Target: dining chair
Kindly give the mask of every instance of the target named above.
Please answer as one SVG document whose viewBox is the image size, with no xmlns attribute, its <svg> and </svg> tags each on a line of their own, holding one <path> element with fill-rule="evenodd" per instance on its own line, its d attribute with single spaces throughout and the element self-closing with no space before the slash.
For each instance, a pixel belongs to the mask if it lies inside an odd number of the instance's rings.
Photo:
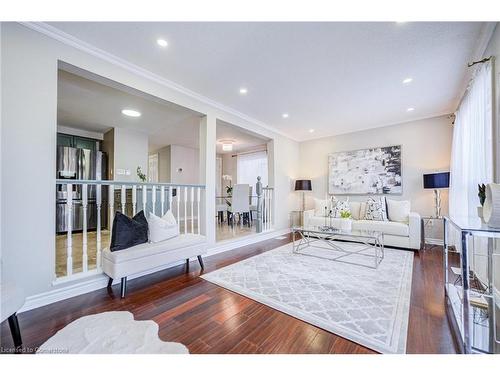
<svg viewBox="0 0 500 375">
<path fill-rule="evenodd" d="M 250 188 L 249 184 L 235 184 L 233 187 L 231 207 L 229 207 L 227 211 L 231 213 L 229 221 L 232 226 L 234 223 L 234 217 L 237 212 L 240 217 L 240 224 L 244 224 L 245 218 L 247 218 L 247 222 L 250 227 L 250 220 L 249 213 L 250 215 L 249 194 Z"/>
<path fill-rule="evenodd" d="M 218 220 L 218 222 L 223 223 L 224 221 L 224 212 L 228 211 L 228 204 L 222 201 L 225 199 L 221 198 L 216 198 L 216 209 Z"/>
</svg>

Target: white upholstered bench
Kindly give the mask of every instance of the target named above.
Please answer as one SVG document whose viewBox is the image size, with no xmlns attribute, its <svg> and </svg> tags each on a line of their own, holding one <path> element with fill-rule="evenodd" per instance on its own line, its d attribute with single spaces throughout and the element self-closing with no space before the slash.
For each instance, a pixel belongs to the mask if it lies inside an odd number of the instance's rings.
<svg viewBox="0 0 500 375">
<path fill-rule="evenodd" d="M 192 234 L 182 234 L 173 238 L 163 241 L 155 243 L 145 243 L 122 250 L 111 252 L 109 248 L 105 248 L 102 253 L 102 269 L 109 277 L 108 287 L 111 287 L 113 279 L 121 278 L 121 297 L 124 298 L 126 293 L 127 276 L 155 269 L 157 267 L 182 260 L 189 261 L 189 258 L 197 256 L 199 262 L 202 269 L 204 268 L 202 257 L 207 251 L 207 244 L 206 237 L 202 235 Z"/>
</svg>

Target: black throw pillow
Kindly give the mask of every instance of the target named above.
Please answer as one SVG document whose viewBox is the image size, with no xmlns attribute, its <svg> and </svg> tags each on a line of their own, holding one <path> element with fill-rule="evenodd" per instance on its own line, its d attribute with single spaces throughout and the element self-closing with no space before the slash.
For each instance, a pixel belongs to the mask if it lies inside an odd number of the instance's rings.
<svg viewBox="0 0 500 375">
<path fill-rule="evenodd" d="M 126 216 L 119 212 L 116 212 L 113 223 L 110 251 L 116 251 L 125 249 L 139 244 L 148 242 L 148 224 L 143 211 L 141 211 L 132 218 Z"/>
</svg>

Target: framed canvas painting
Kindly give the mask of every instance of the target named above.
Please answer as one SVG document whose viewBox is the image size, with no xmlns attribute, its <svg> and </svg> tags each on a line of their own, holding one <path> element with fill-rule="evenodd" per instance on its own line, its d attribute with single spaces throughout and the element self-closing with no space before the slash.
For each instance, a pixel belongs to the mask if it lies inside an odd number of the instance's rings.
<svg viewBox="0 0 500 375">
<path fill-rule="evenodd" d="M 328 188 L 329 194 L 337 195 L 341 194 L 352 195 L 357 194 L 361 195 L 374 194 L 402 194 L 401 150 L 401 145 L 372 148 L 350 151 L 333 153 L 328 155 Z"/>
</svg>

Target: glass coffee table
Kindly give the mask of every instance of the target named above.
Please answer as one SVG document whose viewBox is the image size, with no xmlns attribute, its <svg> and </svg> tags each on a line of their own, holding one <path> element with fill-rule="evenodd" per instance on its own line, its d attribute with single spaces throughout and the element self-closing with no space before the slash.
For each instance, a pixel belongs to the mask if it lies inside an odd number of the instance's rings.
<svg viewBox="0 0 500 375">
<path fill-rule="evenodd" d="M 384 234 L 378 231 L 358 230 L 342 230 L 327 226 L 302 226 L 292 228 L 293 248 L 293 253 L 311 256 L 315 256 L 327 259 L 376 269 L 384 258 Z M 321 257 L 321 250 L 332 250 L 327 257 Z M 295 239 L 295 233 L 300 236 L 298 240 Z"/>
</svg>

